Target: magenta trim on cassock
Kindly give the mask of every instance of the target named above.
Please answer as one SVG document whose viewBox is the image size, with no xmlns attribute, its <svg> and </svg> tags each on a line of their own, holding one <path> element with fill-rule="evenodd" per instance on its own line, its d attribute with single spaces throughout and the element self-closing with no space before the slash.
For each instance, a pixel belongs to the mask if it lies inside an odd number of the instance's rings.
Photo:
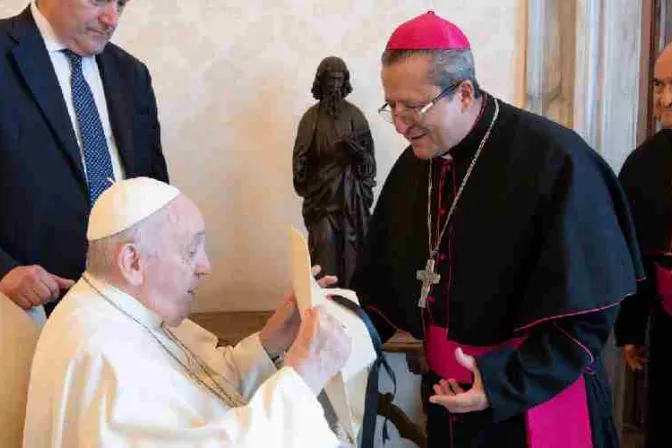
<svg viewBox="0 0 672 448">
<path fill-rule="evenodd" d="M 592 436 L 588 411 L 588 404 L 584 378 L 582 374 L 576 382 L 548 401 L 528 410 L 525 417 L 528 443 L 529 448 L 592 448 Z M 455 358 L 455 350 L 459 347 L 468 355 L 476 357 L 503 346 L 517 347 L 524 342 L 526 336 L 515 338 L 494 346 L 470 346 L 456 343 L 447 338 L 447 329 L 430 324 L 426 326 L 425 341 L 425 349 L 428 366 L 443 379 L 454 379 L 460 383 L 472 383 L 473 379 L 470 371 L 459 364 Z M 585 349 L 575 338 L 571 339 Z M 571 422 L 567 419 L 571 415 Z"/>
<path fill-rule="evenodd" d="M 617 302 L 601 307 L 590 309 L 558 315 L 545 317 L 515 329 L 514 328 L 514 333 L 518 333 L 526 330 L 539 324 L 549 321 L 570 317 L 598 312 L 620 305 L 621 301 L 635 293 L 627 295 L 622 299 Z"/>
<path fill-rule="evenodd" d="M 561 327 L 555 322 L 554 321 L 553 325 L 583 350 L 586 352 L 590 359 L 589 365 L 590 364 L 592 364 L 595 360 L 595 359 L 591 351 L 583 344 L 571 335 L 565 330 Z"/>
<path fill-rule="evenodd" d="M 672 317 L 672 271 L 661 266 L 657 263 L 654 263 L 656 274 L 657 291 L 661 299 L 661 303 L 665 311 Z"/>
</svg>

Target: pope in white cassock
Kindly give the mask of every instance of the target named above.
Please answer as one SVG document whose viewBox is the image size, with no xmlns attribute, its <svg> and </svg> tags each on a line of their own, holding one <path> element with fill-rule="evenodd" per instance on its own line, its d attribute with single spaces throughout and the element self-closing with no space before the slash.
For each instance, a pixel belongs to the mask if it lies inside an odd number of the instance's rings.
<svg viewBox="0 0 672 448">
<path fill-rule="evenodd" d="M 87 236 L 90 242 L 86 273 L 69 292 L 46 323 L 37 346 L 31 375 L 24 438 L 24 448 L 168 447 L 334 447 L 339 445 L 316 398 L 329 379 L 344 366 L 350 352 L 350 340 L 342 324 L 318 307 L 307 311 L 300 320 L 294 298 L 287 298 L 259 333 L 246 338 L 236 346 L 216 349 L 216 337 L 187 319 L 198 280 L 211 270 L 205 250 L 205 226 L 197 206 L 173 187 L 146 177 L 117 182 L 103 194 L 92 209 Z M 278 370 L 271 359 L 286 351 L 283 367 Z"/>
</svg>

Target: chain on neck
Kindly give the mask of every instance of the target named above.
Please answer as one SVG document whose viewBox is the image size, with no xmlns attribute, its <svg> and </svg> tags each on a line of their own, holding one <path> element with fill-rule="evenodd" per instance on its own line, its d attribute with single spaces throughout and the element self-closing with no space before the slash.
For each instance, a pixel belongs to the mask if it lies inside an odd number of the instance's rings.
<svg viewBox="0 0 672 448">
<path fill-rule="evenodd" d="M 228 383 L 228 380 L 215 372 L 195 354 L 189 349 L 171 332 L 162 323 L 160 328 L 168 338 L 176 344 L 184 354 L 188 361 L 194 360 L 214 385 L 214 387 L 209 384 L 202 379 L 195 373 L 158 338 L 154 332 L 148 327 L 110 299 L 98 288 L 89 280 L 85 273 L 82 277 L 91 288 L 107 302 L 124 315 L 133 321 L 150 334 L 156 343 L 175 361 L 183 368 L 192 379 L 205 388 L 222 401 L 229 407 L 237 407 L 244 406 L 246 402 L 233 385 L 229 384 L 233 390 L 228 390 L 220 385 L 212 375 L 218 376 Z"/>
<path fill-rule="evenodd" d="M 452 203 L 441 231 L 434 245 L 432 245 L 431 205 L 431 198 L 433 186 L 432 183 L 432 159 L 430 159 L 428 175 L 428 194 L 427 217 L 429 258 L 433 260 L 437 253 L 444 234 L 454 213 L 458 202 L 483 148 L 488 139 L 498 117 L 499 111 L 499 105 L 498 100 L 494 97 L 495 107 L 495 112 L 487 130 L 479 145 L 478 149 L 475 153 Z"/>
</svg>

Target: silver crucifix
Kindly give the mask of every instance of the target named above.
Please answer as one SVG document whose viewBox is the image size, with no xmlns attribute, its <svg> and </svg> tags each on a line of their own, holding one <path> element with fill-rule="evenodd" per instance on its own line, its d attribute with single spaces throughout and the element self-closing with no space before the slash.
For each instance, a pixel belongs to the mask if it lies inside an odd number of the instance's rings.
<svg viewBox="0 0 672 448">
<path fill-rule="evenodd" d="M 432 258 L 428 258 L 425 270 L 418 270 L 416 276 L 417 279 L 422 281 L 422 284 L 420 296 L 418 303 L 418 307 L 422 308 L 426 308 L 426 302 L 432 286 L 439 283 L 441 276 L 434 271 L 435 265 L 435 260 Z"/>
</svg>

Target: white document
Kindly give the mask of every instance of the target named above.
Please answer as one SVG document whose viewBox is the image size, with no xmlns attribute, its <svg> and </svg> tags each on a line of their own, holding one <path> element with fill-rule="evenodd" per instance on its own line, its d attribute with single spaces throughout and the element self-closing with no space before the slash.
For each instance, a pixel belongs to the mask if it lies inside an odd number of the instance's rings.
<svg viewBox="0 0 672 448">
<path fill-rule="evenodd" d="M 322 289 L 311 274 L 311 264 L 307 242 L 303 236 L 296 228 L 291 227 L 291 249 L 293 286 L 300 312 L 320 304 L 331 315 L 343 323 L 351 339 L 352 347 L 350 356 L 343 369 L 326 384 L 325 390 L 339 421 L 352 440 L 356 440 L 363 418 L 366 386 L 369 368 L 376 358 L 376 353 L 366 326 L 357 315 L 327 298 L 328 294 L 342 296 L 358 304 L 360 304 L 354 291 L 332 288 Z"/>
</svg>

